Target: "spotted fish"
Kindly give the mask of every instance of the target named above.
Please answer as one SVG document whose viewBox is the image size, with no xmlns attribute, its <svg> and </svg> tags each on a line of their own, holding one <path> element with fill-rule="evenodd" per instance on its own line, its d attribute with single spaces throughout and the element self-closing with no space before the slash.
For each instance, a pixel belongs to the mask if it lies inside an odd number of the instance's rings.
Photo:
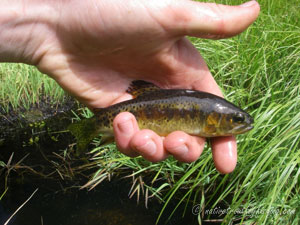
<svg viewBox="0 0 300 225">
<path fill-rule="evenodd" d="M 118 113 L 123 112 L 130 112 L 136 117 L 138 124 L 141 129 L 151 129 L 161 136 L 165 136 L 173 131 L 180 130 L 192 135 L 204 137 L 229 136 L 245 133 L 253 128 L 253 119 L 249 114 L 233 104 L 222 98 L 210 93 L 187 89 L 162 89 L 150 83 L 143 81 L 133 81 L 127 92 L 133 95 L 133 99 L 115 104 L 105 108 L 96 109 L 94 117 L 70 125 L 69 129 L 73 135 L 77 138 L 77 142 L 78 149 L 84 149 L 95 136 L 102 134 L 104 139 L 109 140 L 113 140 L 113 120 Z"/>
</svg>

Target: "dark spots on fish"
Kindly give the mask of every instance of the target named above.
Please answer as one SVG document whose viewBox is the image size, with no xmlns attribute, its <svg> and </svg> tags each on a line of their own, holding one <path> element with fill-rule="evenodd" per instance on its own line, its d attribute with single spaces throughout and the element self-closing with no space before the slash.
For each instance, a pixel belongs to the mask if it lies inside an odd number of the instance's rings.
<svg viewBox="0 0 300 225">
<path fill-rule="evenodd" d="M 146 110 L 145 109 L 144 114 L 147 119 L 151 119 L 153 116 L 153 115 L 152 111 Z"/>
<path fill-rule="evenodd" d="M 167 108 L 166 109 L 166 113 L 167 111 L 166 116 L 169 121 L 170 120 L 174 117 L 174 110 Z"/>
<path fill-rule="evenodd" d="M 105 114 L 97 116 L 97 122 L 98 124 L 102 124 L 104 126 L 109 127 L 111 119 L 112 119 L 111 115 L 106 115 Z"/>
<path fill-rule="evenodd" d="M 115 111 L 111 113 L 111 117 L 114 118 L 120 113 L 120 110 L 115 110 Z"/>
<path fill-rule="evenodd" d="M 192 108 L 189 112 L 189 116 L 191 119 L 195 119 L 197 114 L 197 112 L 195 108 Z"/>
<path fill-rule="evenodd" d="M 111 115 L 107 118 L 106 116 L 103 120 L 103 125 L 106 127 L 110 126 L 110 124 L 113 120 L 113 117 Z"/>
<path fill-rule="evenodd" d="M 199 125 L 198 131 L 207 125 L 206 132 L 200 133 L 203 135 L 209 135 L 216 132 L 216 128 L 222 126 L 222 129 L 226 132 L 232 119 L 232 114 L 237 111 L 234 105 L 219 97 L 208 93 L 200 92 L 191 90 L 175 89 L 170 89 L 166 90 L 158 89 L 147 93 L 143 93 L 134 99 L 122 102 L 101 110 L 102 115 L 105 109 L 106 119 L 101 119 L 103 125 L 111 127 L 111 123 L 118 113 L 123 112 L 128 112 L 132 113 L 143 127 L 151 127 L 151 129 L 158 129 L 158 131 L 172 129 L 169 127 L 182 127 L 182 129 L 188 129 L 186 125 L 193 126 L 198 123 Z M 242 121 L 241 117 L 236 117 L 236 121 Z M 219 115 L 219 114 L 223 114 L 224 118 Z M 153 127 L 154 123 L 158 124 Z"/>
<path fill-rule="evenodd" d="M 181 109 L 180 111 L 179 109 L 179 113 L 180 117 L 184 118 L 187 113 L 185 109 Z"/>
<path fill-rule="evenodd" d="M 155 113 L 155 111 L 151 105 L 146 105 L 142 107 L 141 110 L 141 114 L 143 114 L 146 119 L 150 119 L 156 116 Z"/>
<path fill-rule="evenodd" d="M 110 123 L 109 120 L 105 120 L 104 119 L 103 124 L 105 127 L 109 127 Z"/>
</svg>

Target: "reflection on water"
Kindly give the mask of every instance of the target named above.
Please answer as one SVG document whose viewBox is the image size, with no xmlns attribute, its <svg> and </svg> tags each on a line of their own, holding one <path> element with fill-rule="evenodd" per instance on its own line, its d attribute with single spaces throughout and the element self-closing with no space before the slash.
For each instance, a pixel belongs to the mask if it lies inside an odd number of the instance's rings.
<svg viewBox="0 0 300 225">
<path fill-rule="evenodd" d="M 51 180 L 31 180 L 21 184 L 11 185 L 9 191 L 4 197 L 1 202 L 0 215 L 1 224 L 25 201 L 36 188 L 39 187 L 38 192 L 33 197 L 16 215 L 9 225 L 37 225 L 41 224 L 52 225 L 140 225 L 154 225 L 162 205 L 155 201 L 150 201 L 149 206 L 147 210 L 141 201 L 138 205 L 134 199 L 129 199 L 127 195 L 130 187 L 124 180 L 116 180 L 100 184 L 96 189 L 91 191 L 72 189 L 66 192 L 53 190 L 55 181 Z M 176 216 L 166 224 L 172 225 L 183 224 L 182 220 Z M 192 224 L 185 218 L 184 220 L 186 224 Z"/>
<path fill-rule="evenodd" d="M 66 149 L 69 143 L 72 143 L 71 138 L 64 133 L 55 136 L 55 141 L 45 132 L 32 128 L 26 134 L 24 139 L 24 131 L 18 133 L 18 138 L 13 137 L 11 140 L 6 139 L 0 143 L 0 161 L 8 163 L 13 152 L 14 154 L 10 165 L 18 164 L 19 167 L 16 170 L 10 166 L 6 168 L 0 165 L 0 196 L 4 193 L 5 179 L 9 170 L 8 191 L 3 197 L 0 202 L 0 225 L 4 224 L 8 217 L 14 213 L 16 209 L 22 205 L 34 191 L 38 188 L 38 190 L 28 203 L 15 215 L 8 225 L 154 225 L 158 215 L 162 207 L 155 198 L 148 202 L 148 209 L 146 209 L 143 203 L 142 196 L 139 204 L 136 203 L 136 199 L 128 199 L 128 193 L 132 184 L 130 179 L 115 179 L 109 182 L 108 181 L 100 183 L 93 191 L 79 190 L 79 187 L 88 181 L 87 175 L 80 172 L 74 176 L 68 176 L 68 172 L 62 178 L 59 174 L 59 169 L 68 169 L 84 163 L 75 161 L 75 165 L 64 164 L 64 160 L 57 155 L 63 152 L 57 149 Z M 178 209 L 170 222 L 164 223 L 173 209 L 171 202 L 170 212 L 167 212 L 160 224 L 172 225 L 193 224 L 190 219 L 195 220 L 197 216 L 192 215 L 191 210 L 187 218 L 181 219 L 183 209 Z M 38 141 L 28 144 L 29 136 L 34 140 L 38 137 Z M 41 178 L 47 175 L 48 178 Z M 178 198 L 174 204 L 178 202 Z"/>
<path fill-rule="evenodd" d="M 95 225 L 101 224 L 105 225 L 118 224 L 130 225 L 131 224 L 138 224 L 153 225 L 155 222 L 155 217 L 150 215 L 143 205 L 137 205 L 135 201 L 129 201 L 125 199 L 121 199 L 122 196 L 120 188 L 123 186 L 114 182 L 101 185 L 96 191 L 76 190 L 70 190 L 65 193 L 61 192 L 53 192 L 53 190 L 40 186 L 39 190 L 35 195 L 20 211 L 15 217 L 14 221 L 9 225 L 31 225 L 40 224 L 67 225 L 71 224 L 76 225 Z M 25 185 L 20 185 L 13 187 L 3 200 L 2 206 L 6 211 L 2 210 L 4 215 L 10 214 L 25 201 L 38 185 L 28 183 Z M 44 185 L 47 186 L 46 182 Z"/>
</svg>

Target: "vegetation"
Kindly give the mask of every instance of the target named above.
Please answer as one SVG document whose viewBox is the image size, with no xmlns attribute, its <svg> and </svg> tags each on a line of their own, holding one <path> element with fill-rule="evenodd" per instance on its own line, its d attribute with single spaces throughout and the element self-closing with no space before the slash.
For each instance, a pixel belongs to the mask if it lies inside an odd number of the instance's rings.
<svg viewBox="0 0 300 225">
<path fill-rule="evenodd" d="M 16 108 L 21 107 L 28 110 L 32 105 L 37 105 L 41 102 L 49 102 L 49 104 L 55 104 L 64 100 L 64 91 L 60 88 L 56 82 L 47 76 L 43 75 L 34 67 L 23 64 L 0 63 L 0 85 L 1 86 L 0 93 L 0 111 L 7 112 L 12 109 L 13 110 L 18 109 Z"/>
<path fill-rule="evenodd" d="M 233 173 L 226 175 L 219 174 L 214 167 L 209 145 L 204 151 L 199 160 L 191 164 L 180 163 L 172 158 L 160 163 L 149 163 L 140 158 L 131 159 L 118 153 L 114 146 L 98 147 L 93 150 L 94 155 L 92 159 L 98 162 L 99 170 L 86 186 L 93 187 L 122 168 L 132 168 L 133 185 L 130 194 L 144 195 L 147 205 L 147 199 L 154 196 L 165 202 L 158 220 L 171 201 L 177 199 L 178 203 L 173 212 L 198 217 L 199 225 L 206 221 L 220 222 L 224 224 L 231 224 L 235 222 L 250 224 L 299 224 L 300 220 L 300 184 L 300 43 L 300 18 L 299 14 L 300 6 L 296 0 L 290 1 L 276 1 L 266 0 L 261 2 L 261 13 L 258 21 L 245 32 L 237 37 L 229 39 L 216 41 L 191 38 L 194 44 L 205 58 L 213 74 L 229 100 L 237 104 L 254 116 L 255 120 L 255 128 L 247 134 L 238 136 L 238 151 L 239 157 L 237 167 Z M 225 4 L 238 4 L 237 1 L 216 1 Z M 179 205 L 185 205 L 185 211 L 175 211 Z M 194 206 L 191 210 L 190 205 Z"/>
<path fill-rule="evenodd" d="M 177 205 L 169 216 L 179 213 L 195 217 L 200 225 L 205 221 L 219 222 L 225 224 L 241 223 L 248 224 L 300 224 L 300 182 L 300 24 L 300 5 L 297 0 L 264 0 L 260 2 L 262 12 L 257 22 L 241 35 L 230 39 L 214 41 L 190 38 L 206 60 L 217 81 L 223 90 L 226 98 L 247 111 L 255 118 L 255 128 L 248 133 L 237 137 L 238 143 L 238 162 L 237 167 L 233 173 L 225 175 L 219 174 L 214 167 L 209 144 L 205 149 L 199 160 L 191 164 L 181 163 L 171 157 L 161 163 L 150 163 L 140 157 L 130 158 L 123 155 L 117 151 L 115 145 L 100 146 L 101 139 L 94 139 L 94 147 L 89 154 L 91 162 L 87 166 L 87 170 L 95 166 L 98 170 L 84 187 L 93 188 L 98 184 L 116 174 L 123 174 L 133 180 L 130 196 L 136 195 L 139 200 L 143 196 L 147 207 L 148 199 L 154 197 L 160 199 L 164 205 L 161 212 L 158 216 L 158 222 L 169 206 L 171 201 L 176 201 Z M 6 64 L 0 66 L 1 89 L 0 96 L 1 102 L 9 103 L 15 108 L 20 103 L 24 105 L 38 100 L 42 90 L 47 95 L 58 96 L 62 93 L 53 82 L 44 77 L 48 82 L 42 81 L 42 77 L 35 72 L 29 67 L 21 65 L 14 66 Z M 227 0 L 211 1 L 226 4 L 238 4 L 242 1 Z M 16 72 L 15 67 L 21 68 L 22 75 L 13 76 Z M 92 116 L 88 110 L 83 110 L 82 114 L 86 116 Z M 184 210 L 179 211 L 179 206 L 183 206 Z M 16 84 L 21 85 L 16 88 Z"/>
</svg>

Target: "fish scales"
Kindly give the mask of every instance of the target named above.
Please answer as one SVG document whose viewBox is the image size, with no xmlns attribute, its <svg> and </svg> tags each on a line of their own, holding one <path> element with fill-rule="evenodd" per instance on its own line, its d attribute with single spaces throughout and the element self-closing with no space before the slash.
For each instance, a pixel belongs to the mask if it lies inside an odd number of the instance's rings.
<svg viewBox="0 0 300 225">
<path fill-rule="evenodd" d="M 129 92 L 136 98 L 119 103 L 106 108 L 96 109 L 94 117 L 81 121 L 77 125 L 73 124 L 70 128 L 71 132 L 79 139 L 85 140 L 81 146 L 85 145 L 90 142 L 92 137 L 96 136 L 100 133 L 107 137 L 113 137 L 113 119 L 121 112 L 130 112 L 136 117 L 138 124 L 141 129 L 150 129 L 162 136 L 164 136 L 174 131 L 179 130 L 183 131 L 189 134 L 205 137 L 228 136 L 243 133 L 252 129 L 253 118 L 247 113 L 233 104 L 222 98 L 209 93 L 186 89 L 160 89 L 152 84 L 148 83 L 138 83 L 141 87 L 132 86 Z"/>
<path fill-rule="evenodd" d="M 118 113 L 127 111 L 133 114 L 136 118 L 141 129 L 150 129 L 156 132 L 160 135 L 166 135 L 171 132 L 177 130 L 181 130 L 190 134 L 207 137 L 217 136 L 217 134 L 209 133 L 212 129 L 205 129 L 205 126 L 210 126 L 207 123 L 207 116 L 214 112 L 221 116 L 230 113 L 229 109 L 236 108 L 235 106 L 224 99 L 207 93 L 196 91 L 180 89 L 160 89 L 147 94 L 145 94 L 134 99 L 116 104 L 99 111 L 96 114 L 98 124 L 101 131 L 107 133 L 112 133 L 112 123 L 114 118 Z M 226 105 L 226 111 L 222 109 Z M 223 135 L 219 131 L 218 135 Z"/>
</svg>

